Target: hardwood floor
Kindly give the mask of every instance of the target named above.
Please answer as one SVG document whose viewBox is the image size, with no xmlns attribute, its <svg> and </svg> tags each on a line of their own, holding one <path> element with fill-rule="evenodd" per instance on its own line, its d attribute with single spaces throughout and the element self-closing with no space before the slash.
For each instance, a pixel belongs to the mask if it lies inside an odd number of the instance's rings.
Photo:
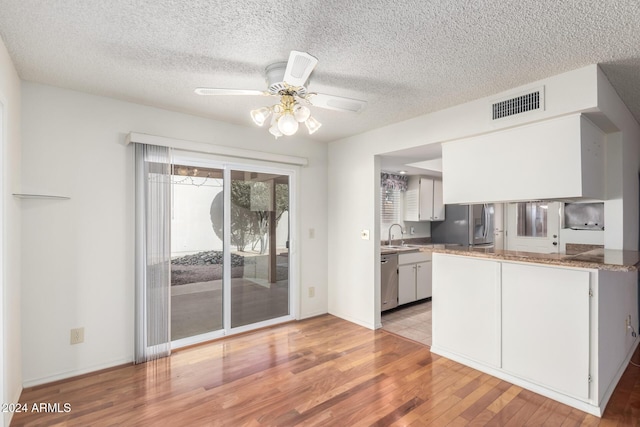
<svg viewBox="0 0 640 427">
<path fill-rule="evenodd" d="M 145 364 L 126 366 L 24 390 L 20 402 L 31 408 L 34 403 L 59 403 L 62 411 L 65 403 L 70 404 L 71 412 L 30 412 L 15 414 L 11 426 L 62 425 L 84 426 L 131 425 L 249 426 L 266 425 L 388 426 L 393 425 L 429 426 L 434 425 L 558 426 L 583 425 L 629 426 L 640 425 L 640 368 L 628 367 L 602 419 L 587 414 L 431 353 L 428 347 L 381 330 L 372 331 L 329 315 L 319 317 L 278 326 L 179 351 L 167 358 Z"/>
</svg>

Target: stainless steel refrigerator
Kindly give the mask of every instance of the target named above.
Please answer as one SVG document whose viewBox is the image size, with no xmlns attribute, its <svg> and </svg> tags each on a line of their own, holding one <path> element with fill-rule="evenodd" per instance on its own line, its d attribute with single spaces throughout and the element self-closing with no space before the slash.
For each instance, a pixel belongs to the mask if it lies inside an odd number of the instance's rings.
<svg viewBox="0 0 640 427">
<path fill-rule="evenodd" d="M 489 246 L 493 244 L 494 240 L 494 208 L 493 204 L 480 204 L 476 205 L 445 205 L 445 220 L 440 222 L 431 222 L 431 241 L 434 243 L 449 244 L 458 244 L 466 246 Z"/>
</svg>

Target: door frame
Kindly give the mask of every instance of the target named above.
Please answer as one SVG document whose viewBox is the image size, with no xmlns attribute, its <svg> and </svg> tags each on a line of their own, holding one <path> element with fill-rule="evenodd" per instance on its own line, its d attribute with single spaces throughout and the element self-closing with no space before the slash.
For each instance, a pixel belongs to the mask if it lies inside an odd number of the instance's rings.
<svg viewBox="0 0 640 427">
<path fill-rule="evenodd" d="M 4 265 L 4 249 L 5 241 L 4 230 L 5 226 L 4 219 L 4 214 L 5 198 L 7 194 L 5 191 L 4 178 L 5 141 L 7 141 L 6 130 L 6 125 L 7 121 L 5 116 L 6 112 L 4 99 L 0 99 L 0 164 L 2 164 L 0 175 L 0 236 L 1 240 L 0 249 L 0 353 L 0 359 L 5 360 L 7 345 L 4 330 L 5 303 L 4 298 L 6 284 L 5 280 Z M 5 362 L 0 363 L 0 402 L 12 403 L 5 398 Z M 0 419 L 0 426 L 3 426 L 11 420 L 12 414 L 5 415 L 3 412 Z"/>
<path fill-rule="evenodd" d="M 300 264 L 298 246 L 298 184 L 299 166 L 248 159 L 241 159 L 210 154 L 174 149 L 172 153 L 172 163 L 177 163 L 192 166 L 221 169 L 223 173 L 224 218 L 223 241 L 223 328 L 219 330 L 171 341 L 171 349 L 183 347 L 234 334 L 240 333 L 299 319 L 300 299 Z M 230 208 L 231 204 L 231 170 L 285 175 L 289 177 L 289 314 L 255 323 L 231 328 L 231 297 L 230 293 L 231 277 L 231 253 L 228 249 L 231 242 Z"/>
</svg>

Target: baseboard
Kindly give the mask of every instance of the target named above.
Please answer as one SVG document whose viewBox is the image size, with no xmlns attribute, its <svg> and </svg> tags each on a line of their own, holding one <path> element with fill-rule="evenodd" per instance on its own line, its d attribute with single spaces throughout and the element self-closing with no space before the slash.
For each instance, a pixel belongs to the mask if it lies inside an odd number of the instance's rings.
<svg viewBox="0 0 640 427">
<path fill-rule="evenodd" d="M 614 391 L 630 362 L 640 342 L 637 338 L 634 345 L 633 345 L 624 361 L 619 368 L 618 371 L 612 380 L 603 396 L 601 401 L 599 402 L 599 406 L 602 408 L 603 412 Z"/>
<path fill-rule="evenodd" d="M 318 317 L 329 313 L 326 311 L 319 311 L 317 312 L 311 313 L 303 315 L 300 316 L 298 320 L 311 319 L 309 318 Z"/>
<path fill-rule="evenodd" d="M 93 374 L 99 371 L 133 363 L 133 358 L 129 359 L 122 359 L 92 366 L 78 370 L 68 371 L 45 377 L 26 380 L 23 381 L 23 388 L 29 388 L 47 384 L 80 376 L 87 374 Z"/>
<path fill-rule="evenodd" d="M 18 403 L 22 393 L 23 389 L 24 388 L 20 387 L 14 392 L 14 396 L 7 402 L 1 402 L 4 403 Z M 8 411 L 3 414 L 3 418 L 4 424 L 1 425 L 5 426 L 10 426 L 12 419 L 13 415 L 13 411 Z"/>
<path fill-rule="evenodd" d="M 350 316 L 337 313 L 329 311 L 328 315 L 329 314 L 340 318 L 346 320 L 350 322 L 369 329 L 374 330 L 376 329 L 375 324 L 368 322 L 362 321 L 364 320 L 354 318 Z"/>
</svg>

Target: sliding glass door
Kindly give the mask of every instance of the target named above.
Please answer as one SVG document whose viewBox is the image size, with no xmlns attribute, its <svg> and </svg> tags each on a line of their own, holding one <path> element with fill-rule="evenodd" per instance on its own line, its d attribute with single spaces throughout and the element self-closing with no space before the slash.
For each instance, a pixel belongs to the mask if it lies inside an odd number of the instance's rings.
<svg viewBox="0 0 640 427">
<path fill-rule="evenodd" d="M 171 334 L 172 341 L 204 334 L 223 329 L 223 228 L 215 226 L 221 224 L 223 216 L 224 173 L 223 169 L 199 167 L 182 164 L 174 164 L 172 176 L 171 257 Z"/>
<path fill-rule="evenodd" d="M 231 286 L 231 328 L 238 327 L 288 315 L 289 307 L 289 177 L 285 175 L 244 171 L 231 170 L 231 212 L 230 231 L 232 263 Z"/>
<path fill-rule="evenodd" d="M 229 165 L 206 160 L 175 156 L 172 175 L 171 268 L 171 335 L 174 348 L 252 328 L 291 319 L 290 264 L 291 185 L 294 175 L 291 171 L 245 165 Z"/>
</svg>

